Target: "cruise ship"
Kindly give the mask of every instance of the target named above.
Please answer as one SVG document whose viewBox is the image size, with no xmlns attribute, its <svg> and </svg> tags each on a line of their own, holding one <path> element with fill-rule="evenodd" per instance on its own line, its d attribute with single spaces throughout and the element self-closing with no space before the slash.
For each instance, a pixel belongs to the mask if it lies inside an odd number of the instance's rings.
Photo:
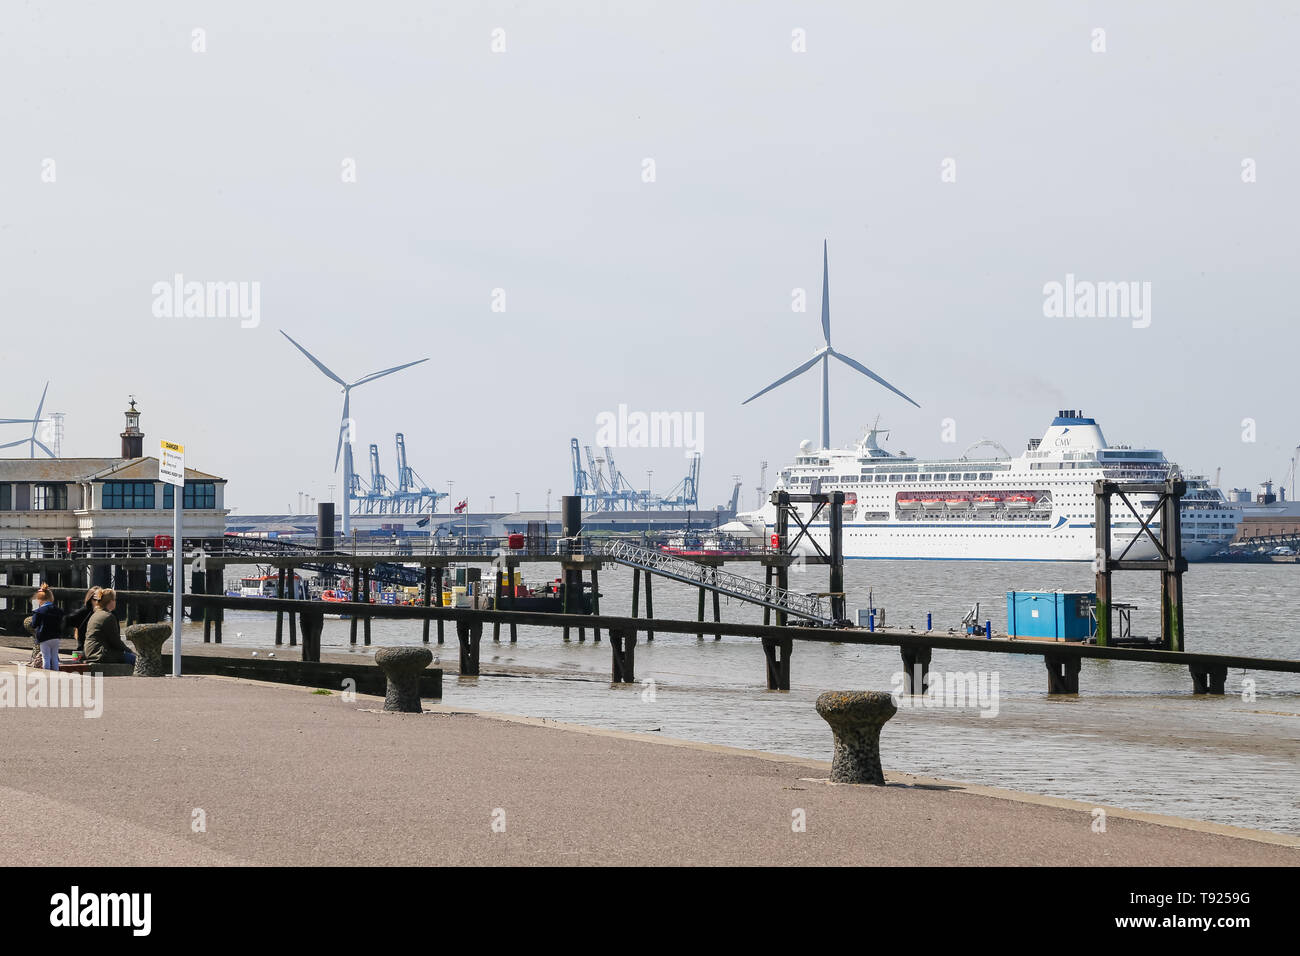
<svg viewBox="0 0 1300 956">
<path fill-rule="evenodd" d="M 782 470 L 774 488 L 795 493 L 842 491 L 847 494 L 843 522 L 843 551 L 846 558 L 1089 561 L 1096 556 L 1093 483 L 1100 478 L 1128 481 L 1162 481 L 1179 471 L 1159 450 L 1108 445 L 1096 421 L 1075 410 L 1060 411 L 1041 438 L 1030 439 L 1025 452 L 1015 457 L 994 442 L 980 441 L 959 458 L 924 460 L 880 448 L 879 437 L 888 433 L 872 427 L 853 449 L 816 450 L 805 440 L 793 464 Z M 1183 554 L 1190 561 L 1202 560 L 1233 540 L 1243 514 L 1204 478 L 1191 476 L 1181 510 Z M 1154 545 L 1140 532 L 1140 522 L 1117 500 L 1112 508 L 1112 549 L 1116 557 L 1132 542 L 1129 558 L 1155 557 Z M 760 510 L 738 518 L 767 535 L 775 528 L 775 507 L 769 502 Z M 812 533 L 825 548 L 829 525 L 824 521 L 812 525 Z M 1145 518 L 1156 498 L 1144 497 L 1138 509 Z M 971 457 L 979 449 L 1001 455 Z M 1151 525 L 1158 534 L 1159 518 Z"/>
</svg>

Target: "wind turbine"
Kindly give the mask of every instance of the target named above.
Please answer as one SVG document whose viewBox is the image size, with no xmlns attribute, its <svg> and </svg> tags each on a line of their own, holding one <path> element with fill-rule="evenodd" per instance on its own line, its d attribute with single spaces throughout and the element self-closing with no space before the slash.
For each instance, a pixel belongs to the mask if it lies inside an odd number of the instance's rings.
<svg viewBox="0 0 1300 956">
<path fill-rule="evenodd" d="M 863 365 L 851 358 L 834 350 L 831 345 L 828 287 L 828 257 L 827 244 L 824 240 L 824 262 L 821 319 L 825 345 L 815 353 L 813 357 L 744 401 L 742 405 L 746 404 L 805 372 L 821 361 L 822 369 L 821 436 L 821 449 L 830 448 L 829 393 L 829 359 L 833 357 L 875 381 L 919 408 L 918 404 L 908 396 Z"/>
<path fill-rule="evenodd" d="M 32 424 L 31 437 L 0 445 L 0 449 L 19 446 L 25 443 L 29 444 L 30 457 L 35 459 L 37 446 L 51 458 L 56 457 L 53 451 L 35 436 L 42 421 L 41 415 L 48 390 L 49 381 L 45 385 L 34 419 L 0 419 L 0 424 Z"/>
<path fill-rule="evenodd" d="M 344 398 L 338 436 L 334 469 L 338 469 L 341 455 L 344 467 L 344 494 L 342 524 L 343 535 L 347 536 L 350 531 L 350 500 L 353 490 L 353 460 L 350 430 L 350 391 L 354 388 L 390 374 L 426 362 L 426 358 L 369 374 L 349 384 L 333 372 L 285 332 L 279 331 L 327 377 L 341 386 Z"/>
</svg>

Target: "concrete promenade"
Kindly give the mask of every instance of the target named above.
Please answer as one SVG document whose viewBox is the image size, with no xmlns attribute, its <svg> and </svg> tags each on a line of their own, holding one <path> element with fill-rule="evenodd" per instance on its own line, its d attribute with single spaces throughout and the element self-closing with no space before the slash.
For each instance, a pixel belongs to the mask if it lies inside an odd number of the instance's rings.
<svg viewBox="0 0 1300 956">
<path fill-rule="evenodd" d="M 1298 865 L 1300 839 L 1118 810 L 1109 810 L 1105 833 L 1093 833 L 1090 805 L 891 774 L 888 788 L 825 785 L 826 763 L 431 706 L 424 715 L 383 714 L 378 698 L 315 694 L 309 689 L 208 676 L 179 679 L 112 678 L 105 680 L 103 717 L 88 720 L 76 709 L 5 709 L 0 759 L 0 836 L 9 865 L 281 864 L 306 865 L 627 864 L 833 864 Z M 802 816 L 804 833 L 791 827 Z"/>
</svg>

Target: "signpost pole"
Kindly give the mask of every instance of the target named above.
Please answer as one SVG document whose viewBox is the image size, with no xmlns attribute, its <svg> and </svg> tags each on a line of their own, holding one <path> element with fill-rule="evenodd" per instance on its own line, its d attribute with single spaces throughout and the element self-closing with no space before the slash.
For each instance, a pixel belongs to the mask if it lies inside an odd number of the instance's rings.
<svg viewBox="0 0 1300 956">
<path fill-rule="evenodd" d="M 181 636 L 183 620 L 184 561 L 183 540 L 184 446 L 163 440 L 160 444 L 159 479 L 173 486 L 174 519 L 173 548 L 173 621 L 172 652 L 173 660 L 172 677 L 180 677 L 182 655 Z"/>
<path fill-rule="evenodd" d="M 184 580 L 184 564 L 182 544 L 183 485 L 174 489 L 174 524 L 173 547 L 174 558 L 173 571 L 173 631 L 172 650 L 173 660 L 172 677 L 181 677 L 181 635 L 183 619 L 182 599 Z"/>
</svg>

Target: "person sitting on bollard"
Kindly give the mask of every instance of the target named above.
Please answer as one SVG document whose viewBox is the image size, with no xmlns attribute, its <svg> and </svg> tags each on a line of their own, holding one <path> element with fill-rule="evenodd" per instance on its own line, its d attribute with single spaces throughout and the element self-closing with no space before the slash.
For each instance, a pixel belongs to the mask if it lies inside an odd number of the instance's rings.
<svg viewBox="0 0 1300 956">
<path fill-rule="evenodd" d="M 43 583 L 33 596 L 34 609 L 32 616 L 32 627 L 40 649 L 43 668 L 49 670 L 59 670 L 59 642 L 62 636 L 64 617 L 62 610 L 53 603 L 53 594 L 49 586 Z"/>
<path fill-rule="evenodd" d="M 74 653 L 74 660 L 80 660 L 84 655 L 84 651 L 86 635 L 86 627 L 95 610 L 95 603 L 101 591 L 101 587 L 95 585 L 88 590 L 84 599 L 83 605 L 67 617 L 66 624 L 73 632 L 76 639 L 76 649 Z"/>
<path fill-rule="evenodd" d="M 85 660 L 87 664 L 135 664 L 136 655 L 128 649 L 121 638 L 119 624 L 112 612 L 116 603 L 116 595 L 113 589 L 104 587 L 96 601 L 96 609 L 86 625 Z"/>
</svg>

